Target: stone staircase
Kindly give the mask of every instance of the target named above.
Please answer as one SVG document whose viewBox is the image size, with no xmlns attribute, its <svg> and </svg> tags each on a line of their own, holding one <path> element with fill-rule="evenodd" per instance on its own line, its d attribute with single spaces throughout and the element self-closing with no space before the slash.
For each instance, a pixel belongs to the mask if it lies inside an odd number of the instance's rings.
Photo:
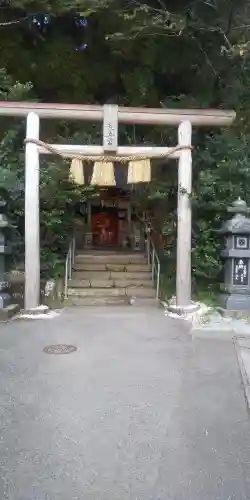
<svg viewBox="0 0 250 500">
<path fill-rule="evenodd" d="M 146 257 L 140 253 L 125 253 L 106 251 L 101 253 L 97 251 L 77 253 L 73 267 L 72 278 L 68 283 L 68 297 L 64 300 L 65 305 L 113 305 L 130 304 L 133 298 L 151 299 L 156 297 L 156 291 L 152 282 L 150 266 L 147 263 Z"/>
</svg>

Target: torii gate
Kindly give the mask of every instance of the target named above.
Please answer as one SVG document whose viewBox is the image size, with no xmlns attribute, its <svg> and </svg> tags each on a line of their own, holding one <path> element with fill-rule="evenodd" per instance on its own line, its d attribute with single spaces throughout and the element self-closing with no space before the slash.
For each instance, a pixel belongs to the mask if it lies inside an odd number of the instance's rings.
<svg viewBox="0 0 250 500">
<path fill-rule="evenodd" d="M 116 156 L 145 155 L 153 158 L 162 157 L 164 154 L 173 159 L 178 159 L 178 192 L 177 211 L 178 215 L 177 238 L 176 304 L 177 310 L 187 311 L 192 309 L 191 292 L 191 233 L 192 229 L 190 196 L 192 189 L 192 155 L 191 151 L 192 135 L 192 126 L 215 127 L 224 127 L 232 124 L 236 116 L 235 112 L 230 110 L 207 110 L 131 108 L 112 106 L 82 105 L 24 102 L 11 102 L 1 101 L 0 106 L 0 115 L 18 117 L 26 117 L 26 138 L 39 140 L 40 118 L 92 121 L 103 121 L 104 138 L 103 146 L 69 145 L 51 145 L 59 153 L 92 156 L 99 156 L 108 151 L 116 151 Z M 39 208 L 39 154 L 49 154 L 49 151 L 33 143 L 26 143 L 25 160 L 25 309 L 32 309 L 39 306 L 40 298 L 40 231 Z M 178 127 L 178 145 L 184 147 L 177 151 L 172 147 L 117 146 L 117 133 L 118 123 L 157 125 L 174 125 Z"/>
</svg>

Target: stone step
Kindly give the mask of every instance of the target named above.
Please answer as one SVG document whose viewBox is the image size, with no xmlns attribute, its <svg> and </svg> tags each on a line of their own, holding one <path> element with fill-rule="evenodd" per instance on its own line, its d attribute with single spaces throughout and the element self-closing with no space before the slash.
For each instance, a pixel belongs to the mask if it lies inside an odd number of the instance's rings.
<svg viewBox="0 0 250 500">
<path fill-rule="evenodd" d="M 100 288 L 75 288 L 69 287 L 68 290 L 68 296 L 80 296 L 84 297 L 88 296 L 94 297 L 92 296 L 100 297 L 104 296 L 108 297 L 113 296 L 125 296 L 125 288 L 106 288 L 108 289 Z"/>
<path fill-rule="evenodd" d="M 68 287 L 68 297 L 76 296 L 81 297 L 126 297 L 124 296 L 131 297 L 154 298 L 156 294 L 155 288 L 132 287 L 120 288 L 119 287 L 115 288 L 74 288 Z"/>
<path fill-rule="evenodd" d="M 75 296 L 71 296 L 64 300 L 64 307 L 71 306 L 106 306 L 104 305 L 110 306 L 110 305 L 114 306 L 129 305 L 129 298 L 124 296 L 125 297 L 114 297 L 116 296 L 110 297 L 87 297 Z"/>
<path fill-rule="evenodd" d="M 73 288 L 89 288 L 91 287 L 90 280 L 84 279 L 73 278 L 69 280 L 68 281 L 68 287 Z M 112 281 L 106 280 L 107 284 L 108 283 L 110 282 L 110 286 L 112 286 Z"/>
<path fill-rule="evenodd" d="M 69 280 L 68 285 L 71 288 L 109 288 L 116 287 L 122 288 L 131 287 L 129 288 L 135 287 L 139 287 L 152 288 L 153 284 L 151 279 L 119 279 L 121 280 L 104 279 L 92 278 L 88 280 L 86 279 L 73 279 Z"/>
<path fill-rule="evenodd" d="M 151 279 L 151 271 L 147 270 L 143 270 L 145 271 L 130 271 L 120 272 L 114 271 L 110 273 L 110 275 L 111 279 L 116 280 L 147 280 Z"/>
<path fill-rule="evenodd" d="M 101 264 L 105 263 L 114 264 L 125 264 L 123 265 L 132 264 L 147 264 L 147 260 L 144 254 L 111 254 L 105 255 L 103 254 L 99 255 L 87 254 L 81 253 L 83 254 L 77 254 L 75 260 L 76 263 L 81 263 L 90 264 L 94 263 Z"/>
<path fill-rule="evenodd" d="M 92 279 L 108 280 L 111 276 L 111 272 L 109 271 L 85 271 L 77 270 L 72 272 L 72 279 L 75 280 L 88 280 L 88 281 Z"/>
<path fill-rule="evenodd" d="M 155 298 L 156 296 L 156 291 L 154 288 L 134 287 L 127 287 L 125 290 L 126 294 L 128 297 L 145 298 Z"/>
<path fill-rule="evenodd" d="M 98 271 L 102 272 L 106 270 L 116 272 L 145 272 L 150 270 L 150 268 L 147 263 L 143 264 L 115 264 L 109 263 L 107 264 L 103 263 L 103 264 L 92 262 L 94 263 L 76 262 L 74 263 L 73 269 L 77 271 Z"/>
<path fill-rule="evenodd" d="M 149 276 L 149 278 L 147 279 L 117 279 L 113 281 L 114 285 L 114 287 L 136 288 L 151 288 L 155 286 Z"/>
<path fill-rule="evenodd" d="M 143 264 L 144 263 L 140 264 L 130 264 L 125 267 L 125 272 L 146 272 L 146 271 L 150 272 L 150 267 L 147 263 Z M 116 269 L 112 269 L 112 271 L 117 271 Z"/>
<path fill-rule="evenodd" d="M 99 249 L 90 249 L 92 248 L 86 249 L 77 249 L 76 253 L 78 254 L 76 255 L 82 255 L 101 256 L 103 255 L 106 256 L 123 255 L 144 255 L 143 252 L 139 251 L 128 250 L 116 249 L 104 249 L 99 247 Z"/>
<path fill-rule="evenodd" d="M 73 271 L 72 276 L 73 280 L 88 280 L 86 281 L 95 280 L 110 280 L 108 279 L 115 280 L 147 280 L 151 279 L 151 272 L 147 270 L 147 271 L 140 272 L 136 271 L 136 272 L 111 271 L 107 270 L 103 271 L 95 270 L 89 271 L 76 270 L 78 271 Z"/>
</svg>

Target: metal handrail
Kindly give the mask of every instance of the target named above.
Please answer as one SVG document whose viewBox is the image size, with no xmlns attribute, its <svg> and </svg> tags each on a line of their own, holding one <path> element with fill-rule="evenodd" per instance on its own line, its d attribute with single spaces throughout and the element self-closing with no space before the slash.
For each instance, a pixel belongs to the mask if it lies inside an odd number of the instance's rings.
<svg viewBox="0 0 250 500">
<path fill-rule="evenodd" d="M 159 256 L 158 255 L 154 244 L 152 240 L 150 227 L 146 227 L 146 243 L 147 257 L 148 265 L 151 265 L 151 274 L 153 283 L 157 282 L 156 283 L 156 299 L 159 299 L 160 273 L 160 268 L 161 268 Z"/>
<path fill-rule="evenodd" d="M 161 267 L 160 260 L 153 241 L 151 235 L 151 224 L 145 220 L 141 219 L 137 214 L 136 217 L 142 225 L 144 229 L 144 234 L 146 234 L 145 242 L 146 246 L 147 260 L 149 266 L 151 266 L 151 274 L 153 283 L 157 282 L 156 283 L 156 299 L 159 300 L 160 275 Z"/>
<path fill-rule="evenodd" d="M 68 294 L 68 281 L 72 279 L 72 270 L 75 260 L 75 237 L 73 237 L 70 242 L 68 251 L 65 263 L 65 270 L 64 289 L 64 298 L 67 298 Z"/>
</svg>

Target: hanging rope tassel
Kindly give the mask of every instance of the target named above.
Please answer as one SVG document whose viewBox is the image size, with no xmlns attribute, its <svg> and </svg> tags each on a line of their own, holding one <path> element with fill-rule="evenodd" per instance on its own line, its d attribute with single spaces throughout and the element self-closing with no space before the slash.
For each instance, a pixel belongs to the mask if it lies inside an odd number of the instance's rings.
<svg viewBox="0 0 250 500">
<path fill-rule="evenodd" d="M 127 183 L 130 184 L 143 183 L 147 183 L 151 181 L 151 164 L 150 159 L 145 159 L 141 160 L 134 160 L 129 162 L 128 169 L 128 174 Z"/>
<path fill-rule="evenodd" d="M 151 163 L 150 159 L 147 159 L 143 160 L 144 165 L 143 170 L 143 181 L 144 183 L 148 183 L 151 182 Z"/>
<path fill-rule="evenodd" d="M 78 185 L 83 185 L 85 184 L 84 171 L 84 166 L 83 161 L 79 159 L 73 158 L 71 163 L 70 170 L 70 177 L 72 181 L 73 182 Z"/>
<path fill-rule="evenodd" d="M 114 165 L 113 162 L 106 162 L 96 161 L 94 164 L 93 172 L 91 180 L 91 185 L 108 186 L 115 186 L 116 184 L 114 169 Z"/>
</svg>

